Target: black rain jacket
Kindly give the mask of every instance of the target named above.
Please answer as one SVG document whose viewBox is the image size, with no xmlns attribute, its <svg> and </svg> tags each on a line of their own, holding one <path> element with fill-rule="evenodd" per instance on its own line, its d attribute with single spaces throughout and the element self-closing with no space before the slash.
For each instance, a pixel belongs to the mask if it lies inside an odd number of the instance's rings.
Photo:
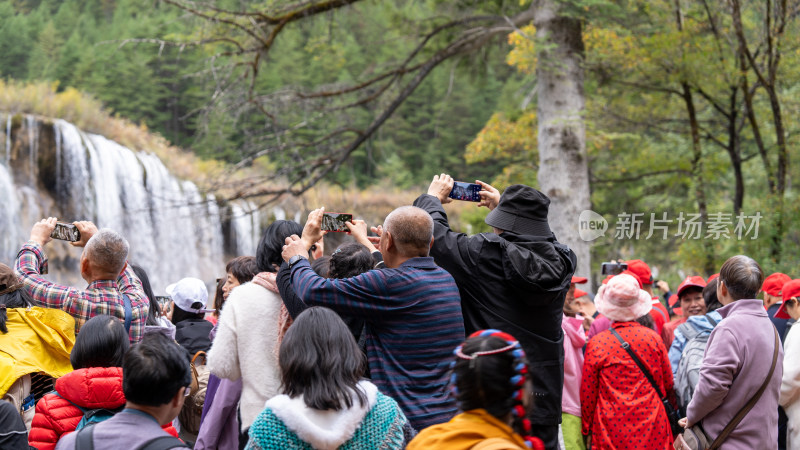
<svg viewBox="0 0 800 450">
<path fill-rule="evenodd" d="M 534 393 L 532 413 L 530 417 L 532 424 L 549 426 L 560 424 L 564 356 L 561 324 L 564 299 L 577 263 L 576 254 L 566 246 L 556 241 L 555 236 L 543 237 L 519 235 L 509 232 L 500 234 L 484 233 L 472 236 L 451 231 L 446 214 L 438 198 L 425 194 L 416 199 L 414 205 L 427 211 L 434 219 L 434 241 L 431 253 L 437 264 L 453 276 L 460 291 L 466 334 L 482 329 L 497 329 L 508 333 L 518 339 L 528 359 Z"/>
</svg>

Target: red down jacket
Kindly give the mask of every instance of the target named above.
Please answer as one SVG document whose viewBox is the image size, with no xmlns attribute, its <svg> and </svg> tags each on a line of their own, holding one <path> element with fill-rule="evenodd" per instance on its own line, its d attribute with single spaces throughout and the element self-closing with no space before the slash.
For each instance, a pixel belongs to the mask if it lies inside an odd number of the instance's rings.
<svg viewBox="0 0 800 450">
<path fill-rule="evenodd" d="M 122 385 L 122 369 L 118 367 L 105 368 L 97 367 L 76 370 L 56 380 L 55 389 L 61 397 L 53 393 L 46 394 L 36 405 L 35 413 L 28 439 L 29 445 L 41 450 L 53 450 L 62 436 L 75 430 L 84 413 L 76 405 L 88 409 L 106 408 L 115 409 L 122 407 L 125 403 Z M 177 438 L 177 431 L 169 424 L 162 428 Z"/>
</svg>

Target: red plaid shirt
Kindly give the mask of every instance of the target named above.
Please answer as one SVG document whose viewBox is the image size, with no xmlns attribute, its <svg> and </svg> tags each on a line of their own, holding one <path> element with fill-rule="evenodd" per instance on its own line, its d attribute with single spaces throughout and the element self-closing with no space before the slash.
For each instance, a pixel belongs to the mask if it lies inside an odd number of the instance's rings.
<svg viewBox="0 0 800 450">
<path fill-rule="evenodd" d="M 129 337 L 131 343 L 139 342 L 143 335 L 149 304 L 140 281 L 128 264 L 117 280 L 95 280 L 84 290 L 55 284 L 42 278 L 41 273 L 46 273 L 47 259 L 41 247 L 32 241 L 23 245 L 18 255 L 15 268 L 24 284 L 24 288 L 31 297 L 34 304 L 38 306 L 64 310 L 75 318 L 76 334 L 87 320 L 95 315 L 106 314 L 119 318 L 124 324 L 125 313 L 123 293 L 130 299 L 132 316 Z"/>
</svg>

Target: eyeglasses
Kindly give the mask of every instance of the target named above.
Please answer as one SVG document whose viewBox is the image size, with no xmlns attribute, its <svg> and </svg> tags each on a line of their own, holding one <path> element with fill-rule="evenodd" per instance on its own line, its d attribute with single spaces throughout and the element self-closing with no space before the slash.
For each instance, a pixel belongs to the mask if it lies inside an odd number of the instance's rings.
<svg viewBox="0 0 800 450">
<path fill-rule="evenodd" d="M 185 386 L 184 391 L 184 397 L 188 397 L 190 395 L 191 391 L 191 385 L 187 386 Z"/>
</svg>

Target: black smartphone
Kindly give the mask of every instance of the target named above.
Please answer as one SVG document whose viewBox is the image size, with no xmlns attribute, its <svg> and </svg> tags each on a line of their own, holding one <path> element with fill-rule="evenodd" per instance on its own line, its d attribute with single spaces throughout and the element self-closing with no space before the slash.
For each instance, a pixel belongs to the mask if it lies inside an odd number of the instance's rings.
<svg viewBox="0 0 800 450">
<path fill-rule="evenodd" d="M 50 236 L 51 238 L 61 240 L 72 242 L 80 241 L 81 237 L 80 232 L 77 227 L 73 224 L 66 223 L 62 223 L 58 222 Z"/>
<path fill-rule="evenodd" d="M 478 184 L 455 181 L 453 188 L 448 197 L 456 200 L 476 202 L 480 202 L 481 200 L 479 193 L 481 190 L 481 185 Z"/>
<path fill-rule="evenodd" d="M 601 265 L 601 275 L 617 275 L 628 269 L 627 263 L 609 262 L 603 262 Z"/>
<path fill-rule="evenodd" d="M 323 213 L 321 229 L 325 231 L 338 232 L 349 232 L 349 229 L 344 222 L 352 222 L 353 216 L 352 214 L 344 213 L 327 212 Z"/>
</svg>

